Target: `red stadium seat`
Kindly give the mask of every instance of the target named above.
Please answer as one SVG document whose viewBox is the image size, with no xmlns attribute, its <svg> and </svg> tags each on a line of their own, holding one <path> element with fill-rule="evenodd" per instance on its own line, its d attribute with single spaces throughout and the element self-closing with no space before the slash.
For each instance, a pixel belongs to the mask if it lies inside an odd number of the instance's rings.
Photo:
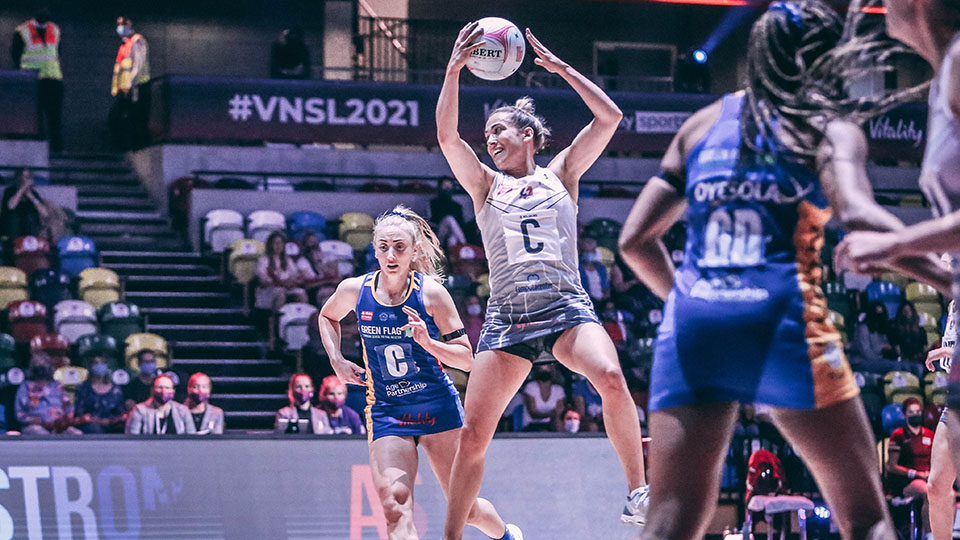
<svg viewBox="0 0 960 540">
<path fill-rule="evenodd" d="M 50 245 L 45 238 L 33 236 L 25 236 L 16 239 L 14 243 L 14 252 L 15 266 L 28 275 L 32 274 L 36 270 L 52 268 L 53 264 Z"/>
<path fill-rule="evenodd" d="M 41 302 L 27 300 L 12 302 L 8 307 L 8 321 L 10 332 L 16 343 L 29 343 L 34 336 L 48 332 L 46 308 Z"/>
</svg>

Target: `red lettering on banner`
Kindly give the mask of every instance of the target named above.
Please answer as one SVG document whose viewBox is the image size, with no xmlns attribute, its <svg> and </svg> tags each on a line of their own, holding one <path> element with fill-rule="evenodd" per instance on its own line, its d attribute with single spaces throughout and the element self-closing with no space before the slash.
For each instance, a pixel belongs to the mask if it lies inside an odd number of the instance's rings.
<svg viewBox="0 0 960 540">
<path fill-rule="evenodd" d="M 378 536 L 381 540 L 387 540 L 387 527 L 382 508 L 372 476 L 372 472 L 369 465 L 356 465 L 352 466 L 351 483 L 350 524 L 350 540 L 362 540 L 363 528 L 376 528 Z M 364 514 L 364 498 L 371 509 L 371 514 Z"/>
</svg>

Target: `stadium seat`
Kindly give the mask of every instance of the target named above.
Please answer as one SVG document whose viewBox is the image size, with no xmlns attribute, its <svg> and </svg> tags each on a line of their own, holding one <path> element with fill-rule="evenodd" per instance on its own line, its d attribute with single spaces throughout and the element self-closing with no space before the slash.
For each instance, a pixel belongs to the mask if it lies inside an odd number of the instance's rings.
<svg viewBox="0 0 960 540">
<path fill-rule="evenodd" d="M 53 377 L 54 380 L 61 383 L 70 397 L 72 402 L 78 386 L 89 378 L 89 372 L 84 366 L 68 365 L 61 366 L 54 370 Z"/>
<path fill-rule="evenodd" d="M 939 332 L 940 327 L 939 324 L 939 319 L 925 312 L 917 312 L 920 320 L 920 324 L 928 333 L 935 332 Z"/>
<path fill-rule="evenodd" d="M 257 185 L 249 181 L 240 178 L 228 177 L 224 177 L 219 179 L 214 183 L 214 187 L 217 189 L 251 190 L 257 190 Z"/>
<path fill-rule="evenodd" d="M 915 303 L 924 302 L 928 302 L 939 303 L 940 299 L 939 295 L 936 289 L 928 284 L 916 282 L 909 283 L 905 290 L 905 295 L 907 300 Z"/>
<path fill-rule="evenodd" d="M 16 344 L 13 337 L 7 334 L 0 334 L 0 388 L 20 385 L 26 379 L 23 371 L 16 359 Z"/>
<path fill-rule="evenodd" d="M 893 403 L 898 395 L 907 394 L 920 394 L 920 381 L 917 376 L 912 373 L 905 371 L 892 371 L 884 374 L 884 393 L 888 402 Z"/>
<path fill-rule="evenodd" d="M 110 302 L 116 302 L 120 300 L 120 280 L 118 275 L 111 270 L 104 268 L 89 268 L 81 272 L 78 290 L 79 297 L 90 304 L 96 309 Z"/>
<path fill-rule="evenodd" d="M 411 181 L 403 181 L 400 185 L 398 191 L 402 193 L 434 194 L 436 193 L 436 187 L 430 183 Z"/>
<path fill-rule="evenodd" d="M 397 191 L 396 186 L 385 182 L 370 181 L 363 184 L 358 188 L 358 192 L 369 193 L 392 193 Z"/>
<path fill-rule="evenodd" d="M 882 424 L 887 436 L 888 436 L 898 428 L 906 426 L 901 404 L 887 404 L 882 411 Z"/>
<path fill-rule="evenodd" d="M 71 364 L 69 355 L 70 351 L 70 345 L 65 337 L 56 332 L 45 332 L 33 336 L 30 341 L 30 349 L 31 353 L 40 352 L 46 353 L 50 356 L 53 368 L 56 369 L 64 365 Z"/>
<path fill-rule="evenodd" d="M 275 231 L 286 232 L 286 220 L 282 213 L 271 210 L 257 210 L 248 215 L 247 237 L 263 242 Z"/>
<path fill-rule="evenodd" d="M 265 254 L 265 247 L 264 243 L 256 240 L 244 239 L 239 239 L 231 243 L 230 248 L 230 254 L 228 260 L 228 268 L 230 273 L 238 283 L 245 284 L 251 282 L 256 276 L 257 263 L 260 257 Z"/>
<path fill-rule="evenodd" d="M 340 240 L 349 244 L 354 251 L 360 251 L 366 248 L 372 242 L 373 232 L 375 222 L 373 218 L 366 214 L 358 212 L 350 212 L 343 214 L 340 218 L 340 222 L 338 233 Z"/>
<path fill-rule="evenodd" d="M 615 252 L 604 246 L 598 246 L 597 251 L 599 258 L 599 262 L 605 267 L 608 277 L 611 275 L 612 269 L 615 263 Z"/>
<path fill-rule="evenodd" d="M 309 211 L 299 211 L 291 214 L 288 220 L 288 229 L 290 237 L 296 241 L 300 241 L 304 234 L 308 232 L 312 232 L 317 235 L 321 241 L 326 239 L 326 233 L 327 223 L 325 218 L 320 213 Z"/>
<path fill-rule="evenodd" d="M 319 247 L 324 259 L 335 259 L 338 263 L 338 273 L 344 276 L 348 276 L 353 274 L 356 268 L 356 261 L 354 255 L 354 250 L 349 243 L 339 240 L 325 240 L 320 242 Z"/>
<path fill-rule="evenodd" d="M 308 328 L 310 316 L 317 311 L 316 307 L 310 304 L 302 303 L 290 303 L 281 307 L 279 314 L 279 337 L 285 344 L 288 351 L 298 351 L 309 342 Z"/>
<path fill-rule="evenodd" d="M 942 305 L 937 301 L 932 302 L 915 302 L 914 306 L 918 313 L 926 313 L 936 319 L 938 321 L 943 314 L 943 310 Z"/>
<path fill-rule="evenodd" d="M 72 295 L 70 289 L 71 277 L 65 273 L 51 269 L 41 269 L 30 275 L 29 279 L 32 299 L 39 301 L 50 309 L 60 301 L 72 299 Z"/>
<path fill-rule="evenodd" d="M 894 283 L 879 281 L 875 281 L 866 286 L 866 290 L 868 301 L 872 303 L 877 302 L 883 303 L 886 307 L 890 318 L 894 317 L 903 298 L 902 290 Z"/>
<path fill-rule="evenodd" d="M 847 288 L 841 282 L 825 282 L 823 288 L 829 309 L 836 311 L 845 317 L 849 317 L 852 311 L 851 306 L 850 299 Z"/>
<path fill-rule="evenodd" d="M 935 371 L 926 373 L 924 380 L 924 394 L 926 402 L 938 405 L 945 405 L 948 381 L 948 376 L 946 372 L 942 371 Z"/>
<path fill-rule="evenodd" d="M 301 251 L 300 246 L 297 242 L 291 241 L 287 241 L 284 247 L 284 251 L 287 256 L 291 258 L 295 261 L 301 256 Z"/>
<path fill-rule="evenodd" d="M 902 290 L 906 288 L 910 282 L 910 279 L 907 277 L 895 272 L 885 272 L 879 275 L 879 281 L 892 283 L 896 285 Z"/>
<path fill-rule="evenodd" d="M 79 300 L 65 300 L 55 304 L 53 323 L 54 330 L 65 337 L 69 343 L 76 343 L 79 337 L 88 334 L 94 334 L 98 331 L 96 310 L 89 303 Z"/>
<path fill-rule="evenodd" d="M 941 404 L 939 405 L 935 403 L 928 403 L 924 408 L 923 412 L 924 422 L 924 426 L 933 431 L 936 431 L 945 406 Z"/>
<path fill-rule="evenodd" d="M 930 346 L 932 344 L 939 343 L 942 337 L 940 333 L 936 331 L 927 331 L 927 339 L 926 346 Z"/>
<path fill-rule="evenodd" d="M 59 265 L 61 271 L 72 277 L 78 277 L 82 271 L 88 268 L 97 267 L 99 263 L 98 253 L 94 243 L 91 239 L 84 236 L 69 236 L 61 239 L 57 244 Z"/>
<path fill-rule="evenodd" d="M 475 245 L 465 244 L 460 244 L 449 248 L 449 260 L 451 267 L 451 273 L 457 275 L 465 275 L 474 278 L 487 271 L 487 264 L 483 247 Z"/>
<path fill-rule="evenodd" d="M 485 273 L 478 277 L 476 281 L 478 284 L 476 291 L 477 296 L 483 299 L 489 298 L 491 291 L 489 283 L 489 274 Z"/>
<path fill-rule="evenodd" d="M 379 263 L 376 258 L 375 249 L 371 243 L 362 253 L 360 260 L 363 272 L 371 272 L 379 269 Z"/>
<path fill-rule="evenodd" d="M 30 300 L 14 301 L 8 305 L 8 327 L 16 342 L 26 344 L 36 335 L 48 332 L 47 321 L 47 309 L 42 303 Z"/>
<path fill-rule="evenodd" d="M 244 238 L 244 218 L 240 213 L 227 209 L 219 209 L 208 212 L 204 219 L 204 242 L 211 252 L 222 253 L 233 241 Z"/>
<path fill-rule="evenodd" d="M 131 334 L 145 333 L 145 321 L 139 310 L 139 307 L 133 304 L 120 302 L 110 302 L 101 307 L 98 313 L 102 334 L 110 337 L 117 343 L 124 343 Z"/>
<path fill-rule="evenodd" d="M 12 267 L 0 267 L 0 309 L 6 309 L 11 302 L 28 300 L 30 296 L 27 286 L 28 284 L 26 274 L 18 268 Z"/>
<path fill-rule="evenodd" d="M 150 333 L 136 333 L 128 336 L 125 341 L 125 360 L 128 368 L 139 374 L 139 364 L 138 355 L 143 351 L 151 351 L 156 355 L 157 369 L 166 369 L 170 363 L 170 354 L 166 340 L 160 336 Z"/>
<path fill-rule="evenodd" d="M 597 245 L 616 252 L 618 239 L 622 226 L 622 224 L 613 219 L 605 218 L 599 218 L 591 221 L 584 229 L 584 236 L 597 240 Z"/>
<path fill-rule="evenodd" d="M 25 236 L 16 239 L 14 243 L 14 254 L 15 266 L 23 271 L 27 275 L 31 274 L 37 270 L 51 268 L 52 264 L 51 249 L 49 244 L 46 239 L 34 236 Z"/>
</svg>

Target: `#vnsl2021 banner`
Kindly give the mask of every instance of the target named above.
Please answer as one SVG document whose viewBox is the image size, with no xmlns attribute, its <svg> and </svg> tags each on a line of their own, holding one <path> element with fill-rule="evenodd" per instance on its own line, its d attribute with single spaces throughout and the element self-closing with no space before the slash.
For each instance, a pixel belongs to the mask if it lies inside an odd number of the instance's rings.
<svg viewBox="0 0 960 540">
<path fill-rule="evenodd" d="M 152 82 L 151 129 L 157 141 L 187 140 L 309 142 L 349 142 L 359 144 L 387 144 L 436 145 L 435 109 L 440 86 L 348 81 L 298 81 L 177 76 L 164 76 Z M 461 85 L 459 134 L 472 144 L 483 144 L 484 122 L 491 111 L 526 95 L 535 99 L 537 113 L 545 118 L 553 132 L 551 149 L 555 151 L 567 145 L 593 117 L 573 90 Z M 660 93 L 610 92 L 612 97 L 624 113 L 623 121 L 608 148 L 614 151 L 663 152 L 683 122 L 695 111 L 718 98 L 710 95 Z M 913 102 L 869 121 L 864 127 L 875 156 L 915 161 L 922 153 L 926 123 L 926 107 Z"/>
</svg>

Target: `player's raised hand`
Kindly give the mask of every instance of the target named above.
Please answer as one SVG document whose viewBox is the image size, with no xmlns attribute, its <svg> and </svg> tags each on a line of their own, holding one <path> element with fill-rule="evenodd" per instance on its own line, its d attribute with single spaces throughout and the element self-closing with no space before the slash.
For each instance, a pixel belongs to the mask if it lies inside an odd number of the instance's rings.
<svg viewBox="0 0 960 540">
<path fill-rule="evenodd" d="M 448 69 L 459 71 L 465 66 L 473 50 L 477 49 L 483 45 L 483 41 L 479 37 L 483 35 L 484 30 L 480 27 L 478 22 L 474 21 L 464 26 L 461 30 L 455 42 L 448 65 Z"/>
<path fill-rule="evenodd" d="M 552 73 L 559 73 L 568 67 L 568 64 L 560 59 L 542 44 L 533 34 L 528 27 L 525 32 L 527 39 L 537 56 L 534 60 L 535 64 L 540 66 Z"/>
<path fill-rule="evenodd" d="M 411 329 L 413 338 L 422 347 L 426 348 L 431 341 L 431 338 L 427 329 L 426 323 L 422 320 L 416 310 L 408 306 L 404 306 L 402 309 L 404 313 L 408 315 L 408 323 L 400 329 L 406 331 Z"/>
<path fill-rule="evenodd" d="M 354 363 L 345 359 L 339 360 L 331 359 L 331 365 L 340 381 L 346 384 L 365 385 L 363 378 L 365 371 L 361 367 Z"/>
</svg>

